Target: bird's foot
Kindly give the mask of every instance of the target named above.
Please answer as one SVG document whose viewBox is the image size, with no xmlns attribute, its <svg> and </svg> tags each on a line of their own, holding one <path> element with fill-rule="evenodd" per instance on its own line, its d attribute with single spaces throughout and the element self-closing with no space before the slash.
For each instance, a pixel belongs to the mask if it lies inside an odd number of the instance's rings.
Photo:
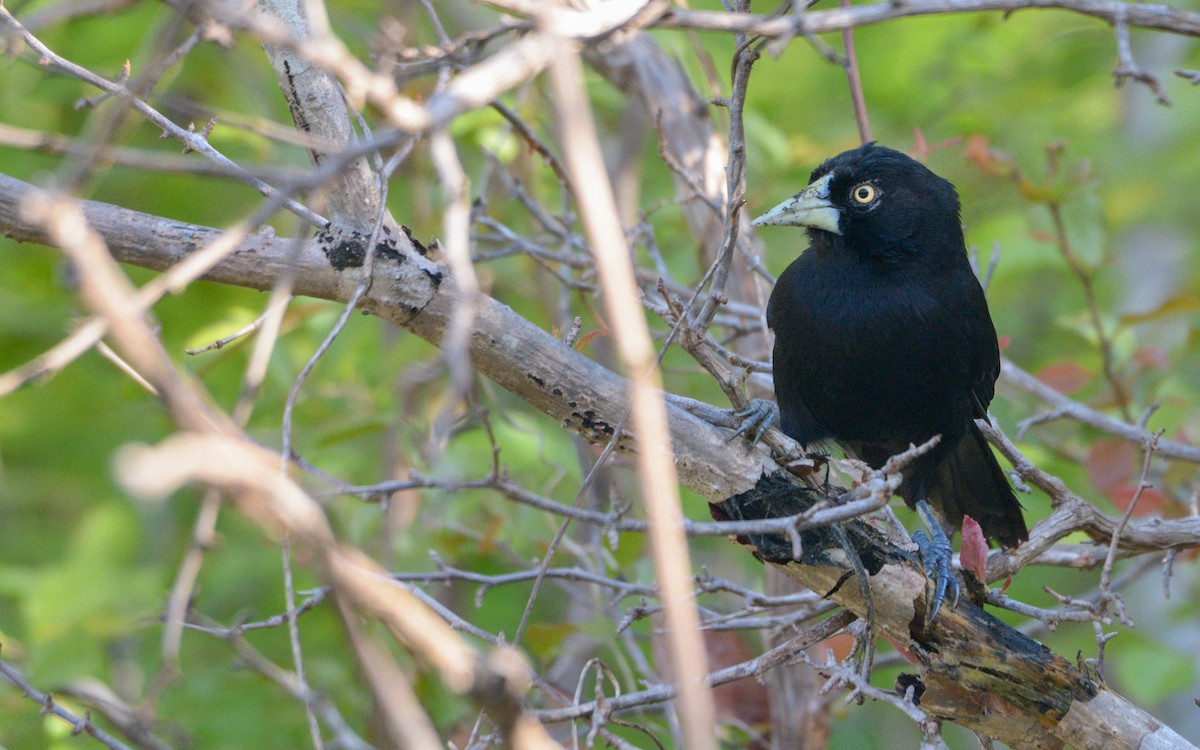
<svg viewBox="0 0 1200 750">
<path fill-rule="evenodd" d="M 960 595 L 960 585 L 953 571 L 952 562 L 953 550 L 948 538 L 925 501 L 917 501 L 917 509 L 931 532 L 928 536 L 923 531 L 917 531 L 912 534 L 913 541 L 918 545 L 925 573 L 935 583 L 935 591 L 926 622 L 931 623 L 945 600 L 948 592 L 952 595 L 951 607 L 957 606 Z"/>
<path fill-rule="evenodd" d="M 780 420 L 779 406 L 773 401 L 762 399 L 752 399 L 747 407 L 733 414 L 734 418 L 740 420 L 740 426 L 726 442 L 729 442 L 742 435 L 746 435 L 754 446 L 758 443 L 769 428 L 778 424 Z"/>
</svg>

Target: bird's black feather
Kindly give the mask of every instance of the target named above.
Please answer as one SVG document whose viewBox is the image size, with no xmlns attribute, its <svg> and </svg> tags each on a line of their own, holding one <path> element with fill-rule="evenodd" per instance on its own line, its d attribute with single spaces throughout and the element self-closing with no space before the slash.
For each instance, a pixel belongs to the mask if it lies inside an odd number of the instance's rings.
<svg viewBox="0 0 1200 750">
<path fill-rule="evenodd" d="M 1018 500 L 973 419 L 985 416 L 1000 369 L 997 338 L 982 289 L 967 260 L 958 197 L 953 185 L 902 153 L 872 144 L 830 158 L 813 172 L 809 188 L 755 222 L 808 225 L 809 246 L 780 276 L 769 301 L 767 319 L 776 336 L 772 363 L 782 430 L 805 446 L 831 439 L 877 468 L 892 455 L 941 434 L 938 446 L 908 466 L 900 492 L 910 506 L 925 498 L 954 526 L 960 526 L 964 512 L 977 520 L 987 536 L 1013 547 L 1028 537 Z"/>
</svg>

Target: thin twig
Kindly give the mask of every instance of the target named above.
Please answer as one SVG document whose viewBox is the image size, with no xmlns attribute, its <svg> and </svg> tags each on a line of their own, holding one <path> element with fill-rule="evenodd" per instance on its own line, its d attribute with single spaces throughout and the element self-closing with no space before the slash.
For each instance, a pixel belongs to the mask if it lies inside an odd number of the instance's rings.
<svg viewBox="0 0 1200 750">
<path fill-rule="evenodd" d="M 17 669 L 4 660 L 0 658 L 0 674 L 19 688 L 26 697 L 41 705 L 41 713 L 56 716 L 71 725 L 73 735 L 84 734 L 91 736 L 111 750 L 131 750 L 131 748 L 94 725 L 89 712 L 81 717 L 62 707 L 51 694 L 39 691 L 31 685 Z"/>
<path fill-rule="evenodd" d="M 873 140 L 864 95 L 856 51 L 852 26 L 848 26 L 842 29 L 842 35 L 844 54 L 842 63 L 848 82 L 857 126 L 861 143 L 866 143 Z M 850 9 L 850 0 L 839 0 L 839 6 L 843 9 Z"/>
<path fill-rule="evenodd" d="M 1112 389 L 1123 418 L 1128 422 L 1133 421 L 1129 394 L 1115 371 L 1112 342 L 1104 326 L 1091 275 L 1075 252 L 1069 239 L 1059 203 L 1055 201 L 1047 201 L 1046 205 L 1053 223 L 1058 248 L 1069 268 L 1078 280 L 1084 293 L 1086 305 L 1095 331 L 1101 352 L 1103 372 Z"/>
<path fill-rule="evenodd" d="M 1141 444 L 1150 439 L 1152 434 L 1130 422 L 1111 417 L 1073 400 L 1047 385 L 1006 358 L 1002 357 L 1001 382 L 1031 394 L 1051 407 L 1053 411 L 1042 421 L 1066 417 L 1120 438 Z M 1200 463 L 1200 447 L 1164 438 L 1157 442 L 1157 452 L 1162 457 Z"/>
<path fill-rule="evenodd" d="M 1128 24 L 1126 20 L 1126 15 L 1123 10 L 1116 14 L 1114 25 L 1118 57 L 1118 64 L 1113 73 L 1115 80 L 1115 85 L 1119 88 L 1123 86 L 1127 80 L 1131 79 L 1146 86 L 1156 97 L 1158 104 L 1165 106 L 1170 106 L 1171 102 L 1161 82 L 1157 77 L 1139 66 L 1133 58 Z"/>
<path fill-rule="evenodd" d="M 843 610 L 757 658 L 706 675 L 705 682 L 713 686 L 724 684 L 749 677 L 756 677 L 770 669 L 793 660 L 806 649 L 837 634 L 856 620 L 855 616 Z M 611 712 L 669 701 L 677 695 L 678 688 L 674 685 L 657 685 L 643 690 L 614 697 L 605 698 L 603 708 Z M 601 708 L 597 700 L 566 707 L 538 711 L 537 716 L 545 723 L 553 723 L 590 715 Z"/>
<path fill-rule="evenodd" d="M 182 142 L 189 150 L 198 152 L 239 178 L 266 197 L 279 197 L 286 208 L 302 218 L 318 226 L 324 226 L 327 222 L 323 218 L 304 206 L 289 198 L 283 197 L 280 191 L 247 172 L 212 146 L 204 136 L 181 127 L 135 96 L 124 86 L 110 81 L 57 55 L 26 29 L 0 4 L 0 22 L 16 31 L 30 47 L 38 53 L 48 66 L 61 71 L 126 101 L 152 123 Z"/>
</svg>

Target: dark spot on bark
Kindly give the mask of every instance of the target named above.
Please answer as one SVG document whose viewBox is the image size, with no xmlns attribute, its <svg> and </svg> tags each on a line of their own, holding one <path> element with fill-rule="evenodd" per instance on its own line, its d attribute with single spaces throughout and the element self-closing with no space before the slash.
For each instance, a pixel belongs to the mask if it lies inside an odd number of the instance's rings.
<svg viewBox="0 0 1200 750">
<path fill-rule="evenodd" d="M 350 268 L 361 267 L 365 263 L 367 243 L 371 236 L 356 230 L 338 231 L 327 228 L 317 234 L 316 240 L 334 269 L 340 271 Z M 375 245 L 376 258 L 383 258 L 402 264 L 406 258 L 398 251 L 394 238 L 384 238 Z"/>
<path fill-rule="evenodd" d="M 429 279 L 435 290 L 439 288 L 443 278 L 443 274 L 439 271 L 428 269 L 422 269 Z"/>
<path fill-rule="evenodd" d="M 557 386 L 552 388 L 552 394 L 557 397 L 563 397 L 563 391 Z M 574 404 L 571 405 L 574 406 Z"/>
<path fill-rule="evenodd" d="M 899 696 L 904 696 L 910 687 L 912 688 L 912 698 L 913 704 L 919 706 L 921 698 L 926 690 L 924 683 L 918 675 L 906 673 L 902 673 L 897 678 L 895 682 L 895 691 Z"/>
<path fill-rule="evenodd" d="M 577 407 L 578 403 L 576 401 L 572 400 L 568 402 L 568 406 L 573 409 Z"/>
<path fill-rule="evenodd" d="M 400 263 L 404 262 L 405 258 L 402 253 L 398 250 L 394 240 L 390 238 L 384 238 L 375 245 L 376 257 L 380 257 Z"/>
<path fill-rule="evenodd" d="M 417 251 L 418 253 L 424 257 L 428 257 L 429 252 L 427 247 L 414 237 L 410 229 L 406 225 L 401 225 L 401 229 Z"/>
<path fill-rule="evenodd" d="M 327 228 L 318 233 L 317 240 L 319 245 L 334 269 L 340 271 L 353 267 L 361 267 L 365 259 L 365 243 L 358 232 L 339 233 Z"/>
<path fill-rule="evenodd" d="M 305 112 L 299 105 L 297 101 L 298 95 L 295 82 L 295 74 L 291 71 L 290 64 L 286 61 L 284 61 L 285 74 L 288 82 L 288 92 L 287 101 L 289 110 L 297 127 L 305 132 L 311 132 L 311 126 L 307 119 Z M 315 151 L 312 151 L 315 158 L 317 155 Z"/>
<path fill-rule="evenodd" d="M 527 374 L 528 379 L 540 388 L 545 388 L 545 381 L 540 377 L 531 373 Z"/>
<path fill-rule="evenodd" d="M 589 409 L 580 414 L 576 413 L 573 415 L 580 418 L 582 426 L 593 433 L 606 435 L 611 437 L 615 431 L 613 426 L 606 421 L 599 418 L 594 410 Z"/>
</svg>

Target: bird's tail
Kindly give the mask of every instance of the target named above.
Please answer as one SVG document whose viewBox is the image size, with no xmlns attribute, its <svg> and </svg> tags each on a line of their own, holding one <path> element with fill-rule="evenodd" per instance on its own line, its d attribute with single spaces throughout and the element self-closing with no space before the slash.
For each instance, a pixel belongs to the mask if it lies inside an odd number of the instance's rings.
<svg viewBox="0 0 1200 750">
<path fill-rule="evenodd" d="M 936 470 L 930 493 L 954 527 L 961 528 L 963 514 L 969 515 L 979 523 L 986 537 L 997 540 L 1006 547 L 1014 547 L 1028 539 L 1028 531 L 1023 518 L 1021 507 L 1011 488 L 1007 478 L 978 427 L 972 422 L 969 429 L 949 456 L 941 461 Z"/>
</svg>

